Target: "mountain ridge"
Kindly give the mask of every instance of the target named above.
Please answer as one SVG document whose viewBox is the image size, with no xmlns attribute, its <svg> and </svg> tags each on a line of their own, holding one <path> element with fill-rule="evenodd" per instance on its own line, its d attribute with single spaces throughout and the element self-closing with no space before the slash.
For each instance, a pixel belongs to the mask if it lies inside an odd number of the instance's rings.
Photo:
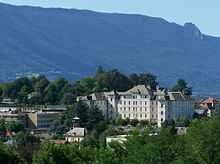
<svg viewBox="0 0 220 164">
<path fill-rule="evenodd" d="M 70 80 L 75 80 L 85 76 L 94 74 L 96 68 L 99 64 L 108 69 L 117 68 L 125 73 L 138 72 L 151 72 L 157 75 L 162 84 L 168 86 L 174 84 L 177 78 L 184 78 L 200 93 L 209 91 L 214 92 L 220 87 L 217 81 L 220 80 L 219 74 L 220 74 L 218 63 L 216 59 L 219 59 L 220 47 L 220 38 L 207 35 L 202 33 L 197 26 L 191 23 L 187 23 L 183 26 L 175 23 L 171 23 L 162 18 L 152 17 L 136 14 L 106 13 L 74 9 L 50 8 L 7 5 L 0 3 L 0 36 L 0 54 L 1 58 L 0 65 L 0 80 L 7 81 L 21 75 L 28 75 L 34 73 L 40 73 L 45 74 L 51 78 L 62 76 L 66 77 Z"/>
</svg>

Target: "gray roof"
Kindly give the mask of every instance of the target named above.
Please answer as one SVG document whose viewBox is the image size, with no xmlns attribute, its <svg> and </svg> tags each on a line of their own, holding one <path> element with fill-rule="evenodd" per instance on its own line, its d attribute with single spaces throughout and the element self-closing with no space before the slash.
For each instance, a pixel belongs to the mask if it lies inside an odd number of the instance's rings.
<svg viewBox="0 0 220 164">
<path fill-rule="evenodd" d="M 97 93 L 93 93 L 92 96 L 93 96 L 95 100 L 105 100 L 105 96 L 104 92 L 95 92 Z"/>
<path fill-rule="evenodd" d="M 127 92 L 135 94 L 148 95 L 150 94 L 150 89 L 149 89 L 144 85 L 140 85 L 136 86 L 129 90 Z"/>
<path fill-rule="evenodd" d="M 76 137 L 84 137 L 86 132 L 86 129 L 84 128 L 74 128 L 72 129 L 66 133 L 67 136 Z"/>
<path fill-rule="evenodd" d="M 123 92 L 116 92 L 112 91 L 108 92 L 99 92 L 93 93 L 88 96 L 84 96 L 79 98 L 82 100 L 93 100 L 95 101 L 106 100 L 106 97 L 111 96 L 122 95 L 127 96 L 134 94 L 148 96 L 152 97 L 150 98 L 153 99 L 159 100 L 182 101 L 187 101 L 194 100 L 189 96 L 185 96 L 183 93 L 179 92 L 167 92 L 167 90 L 165 89 L 157 88 L 157 90 L 155 91 L 145 85 L 140 85 L 136 86 L 127 91 Z"/>
<path fill-rule="evenodd" d="M 168 92 L 169 99 L 172 101 L 184 101 L 189 100 L 189 97 L 188 97 L 184 95 L 180 92 Z"/>
</svg>

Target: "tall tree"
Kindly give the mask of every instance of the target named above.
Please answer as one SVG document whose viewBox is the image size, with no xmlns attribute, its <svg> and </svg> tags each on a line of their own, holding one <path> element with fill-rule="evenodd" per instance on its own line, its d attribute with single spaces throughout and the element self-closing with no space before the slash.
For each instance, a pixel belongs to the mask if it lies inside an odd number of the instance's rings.
<svg viewBox="0 0 220 164">
<path fill-rule="evenodd" d="M 172 91 L 177 91 L 181 92 L 185 95 L 192 95 L 192 88 L 190 87 L 188 87 L 187 82 L 183 79 L 178 79 L 175 86 L 172 88 Z"/>
</svg>

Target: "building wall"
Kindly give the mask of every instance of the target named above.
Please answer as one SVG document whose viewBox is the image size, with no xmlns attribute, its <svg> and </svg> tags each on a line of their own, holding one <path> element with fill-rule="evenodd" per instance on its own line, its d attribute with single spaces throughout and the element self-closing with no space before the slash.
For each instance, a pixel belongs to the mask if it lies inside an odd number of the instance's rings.
<svg viewBox="0 0 220 164">
<path fill-rule="evenodd" d="M 50 127 L 57 118 L 58 118 L 59 114 L 60 113 L 56 113 L 52 112 L 54 113 L 46 112 L 37 112 L 37 128 L 42 129 L 46 129 L 50 128 Z"/>
<path fill-rule="evenodd" d="M 170 111 L 169 106 L 169 102 L 167 101 L 158 101 L 157 107 L 158 109 L 158 116 L 157 121 L 158 127 L 161 127 L 162 123 L 164 123 L 165 120 L 167 120 L 171 119 Z"/>
<path fill-rule="evenodd" d="M 135 95 L 131 96 L 121 96 L 118 105 L 117 103 L 118 108 L 118 112 L 119 114 L 122 118 L 123 119 L 129 118 L 130 119 L 146 120 L 150 120 L 151 116 L 151 103 L 149 97 L 147 97 L 139 95 Z"/>
<path fill-rule="evenodd" d="M 192 119 L 193 115 L 193 107 L 194 105 L 192 101 L 172 101 L 169 103 L 170 113 L 173 120 L 174 118 L 174 120 L 182 118 L 183 119 Z"/>
<path fill-rule="evenodd" d="M 35 113 L 27 113 L 28 120 L 27 118 L 28 122 L 27 120 L 28 124 L 28 129 L 36 129 L 37 127 L 37 114 Z"/>
<path fill-rule="evenodd" d="M 56 112 L 37 112 L 33 113 L 29 113 L 27 114 L 28 116 L 28 128 L 33 129 L 48 129 L 59 116 L 60 113 Z"/>
<path fill-rule="evenodd" d="M 92 99 L 87 101 L 85 97 L 82 97 L 85 102 L 90 105 L 94 104 L 101 109 L 103 113 L 106 118 L 113 119 L 117 118 L 118 114 L 123 119 L 129 119 L 146 120 L 159 125 L 160 127 L 165 120 L 175 120 L 180 118 L 185 119 L 192 119 L 194 102 L 190 98 L 186 97 L 179 92 L 167 92 L 159 90 L 156 92 L 146 92 L 146 94 L 138 94 L 142 92 L 123 92 L 117 93 L 109 92 L 105 93 L 105 97 L 100 100 Z"/>
</svg>

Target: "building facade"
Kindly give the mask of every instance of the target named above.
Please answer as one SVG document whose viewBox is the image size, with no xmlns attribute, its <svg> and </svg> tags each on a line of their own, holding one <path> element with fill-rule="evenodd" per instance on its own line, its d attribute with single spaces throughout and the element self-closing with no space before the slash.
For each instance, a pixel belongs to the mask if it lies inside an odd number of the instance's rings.
<svg viewBox="0 0 220 164">
<path fill-rule="evenodd" d="M 123 119 L 127 119 L 147 120 L 151 122 L 156 123 L 160 126 L 166 120 L 187 119 L 192 119 L 193 115 L 194 101 L 190 96 L 186 96 L 179 92 L 167 92 L 166 89 L 161 89 L 157 87 L 156 91 L 152 90 L 151 88 L 144 85 L 139 85 L 125 92 L 110 92 L 94 93 L 88 96 L 78 97 L 77 100 L 82 101 L 90 105 L 94 105 L 98 107 L 102 111 L 104 116 L 108 119 L 113 119 L 119 116 Z"/>
<path fill-rule="evenodd" d="M 28 129 L 34 129 L 49 130 L 49 129 L 55 120 L 57 120 L 60 114 L 60 112 L 49 112 L 35 111 L 37 112 L 27 113 L 28 127 Z"/>
<path fill-rule="evenodd" d="M 84 128 L 80 127 L 80 118 L 76 117 L 74 117 L 73 120 L 73 128 L 68 131 L 65 135 L 65 139 L 67 143 L 79 143 L 83 141 L 85 137 L 87 132 L 86 128 Z"/>
</svg>

